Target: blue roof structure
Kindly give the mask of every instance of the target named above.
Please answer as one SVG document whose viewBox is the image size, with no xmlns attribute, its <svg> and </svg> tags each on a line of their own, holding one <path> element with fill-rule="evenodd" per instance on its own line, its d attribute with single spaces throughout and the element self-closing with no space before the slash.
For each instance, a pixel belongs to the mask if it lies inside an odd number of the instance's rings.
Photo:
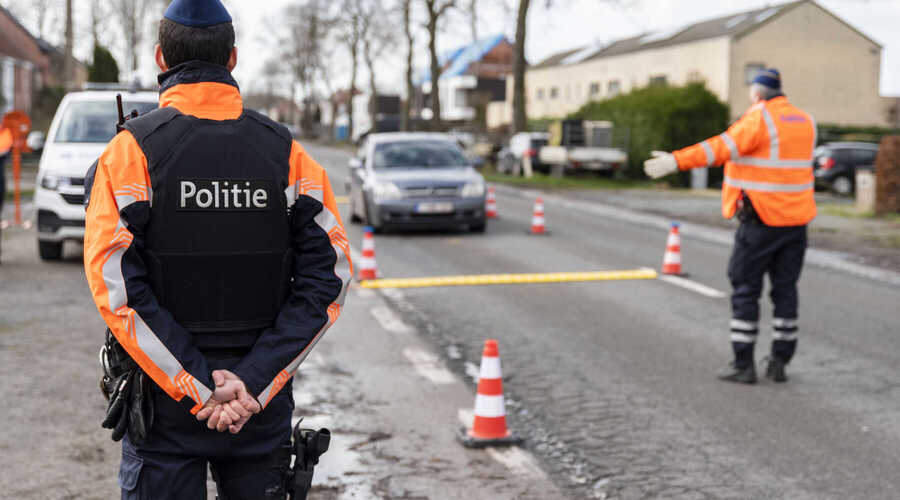
<svg viewBox="0 0 900 500">
<path fill-rule="evenodd" d="M 498 45 L 506 40 L 505 35 L 500 34 L 479 40 L 470 45 L 455 49 L 444 54 L 438 58 L 442 66 L 446 68 L 440 75 L 440 79 L 448 78 L 465 74 L 473 63 L 480 61 L 481 59 Z M 426 68 L 422 73 L 418 83 L 420 85 L 431 80 L 431 75 L 430 68 Z"/>
</svg>

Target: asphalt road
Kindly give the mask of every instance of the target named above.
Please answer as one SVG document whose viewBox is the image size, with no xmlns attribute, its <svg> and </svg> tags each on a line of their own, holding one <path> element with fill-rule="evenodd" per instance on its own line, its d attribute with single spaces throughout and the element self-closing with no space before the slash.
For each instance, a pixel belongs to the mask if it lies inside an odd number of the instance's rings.
<svg viewBox="0 0 900 500">
<path fill-rule="evenodd" d="M 511 422 L 554 480 L 575 498 L 866 498 L 896 498 L 900 487 L 900 362 L 900 288 L 808 266 L 801 281 L 801 337 L 798 356 L 789 368 L 790 382 L 785 385 L 734 386 L 716 381 L 713 374 L 730 358 L 727 323 L 731 316 L 727 298 L 710 298 L 662 281 L 608 282 L 415 289 L 382 293 L 445 355 L 448 363 L 462 374 L 478 362 L 484 338 L 499 338 Z M 390 278 L 489 273 L 613 270 L 660 266 L 666 235 L 656 230 L 546 205 L 549 237 L 528 236 L 532 200 L 502 194 L 498 200 L 501 219 L 489 222 L 486 234 L 450 233 L 383 234 L 377 237 L 377 259 L 381 273 Z M 728 292 L 725 271 L 730 248 L 685 237 L 682 243 L 685 267 L 694 281 Z M 336 192 L 343 193 L 348 152 L 311 145 L 307 151 L 327 168 Z M 771 332 L 764 328 L 756 358 L 765 356 Z M 362 229 L 346 221 L 351 241 L 358 248 Z M 763 306 L 764 325 L 771 316 L 771 307 Z"/>
</svg>

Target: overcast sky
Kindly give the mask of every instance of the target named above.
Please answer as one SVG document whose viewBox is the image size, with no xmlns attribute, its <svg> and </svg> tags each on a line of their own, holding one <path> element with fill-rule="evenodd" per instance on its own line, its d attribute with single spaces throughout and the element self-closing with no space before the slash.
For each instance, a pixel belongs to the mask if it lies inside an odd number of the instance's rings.
<svg viewBox="0 0 900 500">
<path fill-rule="evenodd" d="M 652 30 L 685 24 L 778 3 L 764 0 L 554 0 L 554 6 L 547 10 L 544 0 L 532 0 L 533 7 L 529 17 L 529 36 L 526 52 L 529 61 L 536 62 L 556 52 L 598 41 L 606 42 Z M 263 89 L 259 76 L 263 64 L 277 54 L 276 40 L 279 29 L 279 14 L 292 0 L 224 0 L 235 19 L 240 56 L 236 76 L 243 89 Z M 883 95 L 900 96 L 900 0 L 818 0 L 821 4 L 883 46 L 881 91 Z M 513 36 L 515 9 L 501 7 L 504 0 L 479 0 L 479 36 L 501 33 Z M 377 77 L 381 91 L 398 92 L 403 88 L 403 66 L 406 60 L 401 48 L 383 59 Z M 462 13 L 454 13 L 438 41 L 439 51 L 445 51 L 470 41 L 470 28 Z M 83 59 L 89 58 L 90 43 L 86 0 L 75 0 L 78 13 L 76 55 Z M 33 10 L 29 9 L 32 0 L 0 0 L 2 4 L 19 13 L 24 24 L 34 30 L 35 24 Z M 336 84 L 346 87 L 349 81 L 349 62 L 346 53 L 339 50 L 332 59 Z M 112 45 L 121 66 L 125 66 L 121 37 L 115 24 L 108 20 L 105 27 L 106 43 Z M 46 37 L 55 43 L 60 41 L 61 9 L 54 7 Z M 141 68 L 145 78 L 154 78 L 155 71 L 150 54 L 150 39 L 155 39 L 155 33 L 149 33 Z M 416 62 L 424 67 L 426 63 L 426 34 L 420 33 L 417 48 Z M 836 71 L 852 71 L 852 68 L 835 68 Z M 61 5 L 64 0 L 49 0 Z M 362 73 L 358 81 L 367 81 Z M 511 6 L 516 0 L 505 0 Z"/>
</svg>

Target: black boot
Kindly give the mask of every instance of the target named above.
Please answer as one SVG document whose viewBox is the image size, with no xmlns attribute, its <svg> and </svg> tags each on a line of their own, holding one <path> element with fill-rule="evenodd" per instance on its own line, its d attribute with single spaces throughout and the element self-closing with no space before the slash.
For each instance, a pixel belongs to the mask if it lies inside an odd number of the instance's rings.
<svg viewBox="0 0 900 500">
<path fill-rule="evenodd" d="M 737 383 L 754 384 L 757 382 L 757 376 L 754 364 L 752 363 L 743 367 L 739 367 L 735 362 L 731 362 L 729 365 L 719 372 L 718 379 L 724 381 Z"/>
<path fill-rule="evenodd" d="M 786 362 L 779 358 L 771 355 L 767 360 L 766 377 L 777 383 L 782 383 L 787 382 L 788 378 L 785 371 Z"/>
</svg>

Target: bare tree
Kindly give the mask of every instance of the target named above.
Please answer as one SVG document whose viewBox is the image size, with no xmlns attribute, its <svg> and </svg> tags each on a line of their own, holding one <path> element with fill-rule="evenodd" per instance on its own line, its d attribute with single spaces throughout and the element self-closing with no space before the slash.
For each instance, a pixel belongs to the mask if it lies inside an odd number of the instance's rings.
<svg viewBox="0 0 900 500">
<path fill-rule="evenodd" d="M 100 0 L 90 0 L 90 31 L 94 46 L 102 45 L 100 39 L 100 33 L 104 31 L 107 17 L 107 13 L 105 8 L 107 2 Z"/>
<path fill-rule="evenodd" d="M 473 43 L 478 41 L 478 10 L 478 0 L 469 0 L 468 9 L 468 17 L 470 24 L 471 40 L 472 38 Z"/>
<path fill-rule="evenodd" d="M 442 121 L 439 88 L 439 78 L 442 69 L 440 65 L 437 53 L 436 43 L 440 19 L 451 9 L 455 7 L 457 0 L 423 0 L 426 8 L 428 18 L 425 26 L 429 36 L 429 45 L 431 81 L 431 108 L 433 113 L 432 120 L 432 127 L 435 129 L 440 129 Z"/>
<path fill-rule="evenodd" d="M 151 0 L 115 0 L 113 5 L 115 14 L 122 28 L 125 39 L 130 65 L 132 71 L 137 71 L 139 67 L 139 57 L 140 47 L 144 37 L 144 31 L 147 7 Z"/>
<path fill-rule="evenodd" d="M 31 0 L 32 13 L 34 13 L 38 36 L 38 37 L 43 39 L 47 34 L 47 29 L 48 17 L 50 9 L 51 0 Z"/>
<path fill-rule="evenodd" d="M 364 11 L 363 21 L 366 25 L 363 30 L 363 55 L 369 74 L 369 88 L 370 100 L 368 105 L 371 123 L 374 130 L 377 116 L 377 99 L 378 95 L 376 73 L 377 62 L 386 50 L 394 45 L 396 41 L 392 25 L 387 22 L 388 13 L 383 4 L 382 0 L 371 0 L 368 5 L 368 9 Z"/>
<path fill-rule="evenodd" d="M 530 5 L 530 0 L 520 0 L 516 25 L 516 35 L 513 58 L 513 75 L 514 79 L 513 92 L 513 128 L 514 132 L 521 132 L 527 130 L 527 116 L 525 104 L 525 73 L 527 63 L 525 57 L 525 49 L 527 26 L 527 16 Z"/>
<path fill-rule="evenodd" d="M 406 99 L 403 103 L 402 109 L 401 126 L 401 130 L 406 131 L 410 131 L 410 114 L 412 101 L 415 95 L 415 88 L 413 80 L 414 69 L 413 64 L 414 55 L 415 33 L 413 29 L 411 14 L 412 4 L 413 0 L 402 0 L 401 5 L 404 23 L 404 31 L 407 44 L 406 79 Z"/>
<path fill-rule="evenodd" d="M 74 68 L 73 63 L 73 0 L 66 0 L 65 5 L 65 36 L 64 49 L 63 72 L 63 87 L 69 88 L 73 85 L 74 77 L 73 72 Z"/>
<path fill-rule="evenodd" d="M 288 34 L 280 41 L 285 50 L 282 57 L 289 67 L 294 83 L 290 88 L 293 97 L 295 86 L 299 86 L 303 94 L 304 108 L 311 108 L 317 100 L 316 81 L 325 70 L 325 48 L 337 21 L 336 17 L 332 12 L 332 3 L 327 0 L 307 0 L 302 4 L 288 6 L 283 14 L 287 20 Z M 302 115 L 303 121 L 301 125 L 304 133 L 311 132 L 313 125 L 313 113 L 306 112 Z"/>
<path fill-rule="evenodd" d="M 344 0 L 342 11 L 341 33 L 338 38 L 349 53 L 351 62 L 350 81 L 347 98 L 348 130 L 348 139 L 352 141 L 354 129 L 353 98 L 357 91 L 357 80 L 360 55 L 360 44 L 365 37 L 369 24 L 365 17 L 358 0 Z"/>
</svg>

